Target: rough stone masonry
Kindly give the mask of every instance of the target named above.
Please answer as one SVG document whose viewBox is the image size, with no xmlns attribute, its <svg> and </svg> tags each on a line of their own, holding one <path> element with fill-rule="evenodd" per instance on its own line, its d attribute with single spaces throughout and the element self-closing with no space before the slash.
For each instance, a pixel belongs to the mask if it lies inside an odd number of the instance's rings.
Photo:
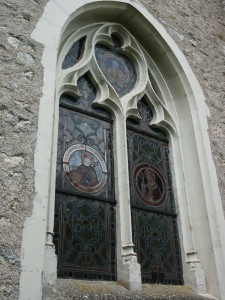
<svg viewBox="0 0 225 300">
<path fill-rule="evenodd" d="M 0 136 L 0 156 L 1 160 L 0 169 L 0 230 L 1 234 L 0 245 L 0 299 L 17 299 L 19 290 L 20 262 L 21 253 L 20 253 L 23 225 L 26 218 L 31 215 L 34 196 L 34 157 L 37 129 L 37 122 L 39 101 L 42 94 L 43 78 L 43 71 L 41 63 L 42 47 L 31 39 L 30 35 L 42 13 L 46 4 L 47 0 L 1 0 L 0 25 L 1 34 L 0 39 L 0 113 L 1 117 Z M 211 114 L 209 121 L 209 129 L 212 150 L 219 180 L 219 184 L 225 211 L 225 91 L 225 11 L 220 0 L 141 0 L 141 2 L 149 11 L 167 30 L 185 55 L 203 89 Z"/>
</svg>

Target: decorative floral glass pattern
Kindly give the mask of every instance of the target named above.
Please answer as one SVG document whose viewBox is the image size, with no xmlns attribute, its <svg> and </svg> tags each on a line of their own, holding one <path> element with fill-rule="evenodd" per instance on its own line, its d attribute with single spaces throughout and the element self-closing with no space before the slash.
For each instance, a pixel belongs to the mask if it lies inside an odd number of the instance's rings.
<svg viewBox="0 0 225 300">
<path fill-rule="evenodd" d="M 182 270 L 176 219 L 176 215 L 169 160 L 169 152 L 168 143 L 164 134 L 160 131 L 155 131 L 149 124 L 153 115 L 146 103 L 142 100 L 138 107 L 142 120 L 136 123 L 131 121 L 127 122 L 128 149 L 131 199 L 132 213 L 132 221 L 133 237 L 138 260 L 141 265 L 142 279 L 143 283 L 182 284 Z"/>
<path fill-rule="evenodd" d="M 95 119 L 91 116 L 87 117 L 80 113 L 72 111 L 66 108 L 61 108 L 59 116 L 59 128 L 57 170 L 57 185 L 58 189 L 73 192 L 92 193 L 99 196 L 113 199 L 113 182 L 111 150 L 112 150 L 112 124 L 105 121 Z"/>
<path fill-rule="evenodd" d="M 173 284 L 182 285 L 182 268 L 179 247 L 179 241 L 176 221 L 176 217 L 157 213 L 132 207 L 132 221 L 134 242 L 138 260 L 141 265 L 142 279 L 143 284 L 144 283 Z"/>
<path fill-rule="evenodd" d="M 85 75 L 79 78 L 77 85 L 81 96 L 76 98 L 67 95 L 63 95 L 60 100 L 58 142 L 56 186 L 55 222 L 54 232 L 55 230 L 54 241 L 58 258 L 58 276 L 62 277 L 88 279 L 103 280 L 116 280 L 116 230 L 113 168 L 112 143 L 112 122 L 108 112 L 99 108 L 93 108 L 92 104 L 96 96 L 96 91 L 87 73 Z"/>
<path fill-rule="evenodd" d="M 103 280 L 114 280 L 116 279 L 115 234 L 115 204 L 107 202 L 87 199 L 74 196 L 57 193 L 56 196 L 55 223 L 55 229 L 54 241 L 58 257 L 58 277 L 74 278 Z"/>
<path fill-rule="evenodd" d="M 92 105 L 96 97 L 96 88 L 91 76 L 88 72 L 77 80 L 77 86 L 80 96 L 74 97 L 63 95 L 60 100 L 59 127 L 58 144 L 54 241 L 58 257 L 58 277 L 64 277 L 101 280 L 116 280 L 116 229 L 113 168 L 113 152 L 112 121 L 109 113 L 105 110 Z M 182 270 L 171 174 L 170 170 L 168 141 L 164 132 L 149 125 L 154 115 L 143 98 L 138 103 L 138 109 L 142 119 L 138 121 L 127 120 L 127 129 L 132 221 L 133 239 L 138 260 L 141 265 L 142 279 L 144 283 L 182 284 Z M 95 45 L 95 56 L 99 67 L 105 78 L 118 95 L 122 97 L 132 91 L 137 81 L 137 75 L 134 63 L 126 56 L 120 53 L 121 42 L 117 36 L 111 36 L 115 46 L 109 48 L 100 44 Z M 74 43 L 66 55 L 62 64 L 62 70 L 73 66 L 81 59 L 85 41 L 85 37 Z"/>
<path fill-rule="evenodd" d="M 146 206 L 156 208 L 162 211 L 174 213 L 175 212 L 174 201 L 171 177 L 171 174 L 168 168 L 168 147 L 165 142 L 153 139 L 133 131 L 129 130 L 128 132 L 129 154 L 129 162 L 132 200 L 134 204 L 141 205 L 144 209 Z"/>
<path fill-rule="evenodd" d="M 98 119 L 92 116 L 87 116 L 80 112 L 75 111 L 66 107 L 60 107 L 59 118 L 58 152 L 57 161 L 56 199 L 55 220 L 55 230 L 54 241 L 58 256 L 58 277 L 65 277 L 101 280 L 116 280 L 115 235 L 116 230 L 115 219 L 115 208 L 113 177 L 112 144 L 112 123 Z M 68 106 L 61 101 L 61 105 Z"/>
<path fill-rule="evenodd" d="M 113 87 L 120 97 L 124 96 L 132 90 L 135 85 L 137 78 L 136 72 L 133 62 L 125 56 L 118 53 L 117 48 L 110 49 L 102 45 L 95 45 L 95 53 L 97 62 L 102 72 L 108 81 Z"/>
</svg>

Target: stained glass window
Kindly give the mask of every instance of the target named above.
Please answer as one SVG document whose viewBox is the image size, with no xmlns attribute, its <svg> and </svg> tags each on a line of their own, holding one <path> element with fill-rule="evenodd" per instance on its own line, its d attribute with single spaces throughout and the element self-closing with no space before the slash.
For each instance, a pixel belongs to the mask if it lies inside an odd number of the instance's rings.
<svg viewBox="0 0 225 300">
<path fill-rule="evenodd" d="M 102 109 L 91 107 L 96 95 L 96 91 L 92 83 L 87 74 L 86 74 L 78 79 L 78 88 L 81 96 L 76 98 L 63 94 L 60 100 L 59 120 L 58 143 L 56 189 L 55 222 L 55 230 L 54 241 L 58 258 L 58 277 L 90 279 L 101 280 L 116 280 L 116 245 L 115 241 L 116 237 L 115 202 L 114 189 L 112 139 L 112 121 L 108 112 Z"/>
<path fill-rule="evenodd" d="M 62 69 L 66 69 L 75 65 L 80 59 L 82 55 L 83 45 L 85 41 L 85 36 L 74 43 L 69 50 L 64 59 L 62 65 Z"/>
<path fill-rule="evenodd" d="M 116 217 L 115 210 L 116 206 L 114 186 L 113 123 L 110 114 L 107 110 L 96 107 L 93 103 L 97 95 L 97 83 L 93 82 L 92 69 L 77 80 L 76 84 L 79 92 L 75 98 L 66 93 L 60 97 L 58 140 L 55 217 L 55 230 L 54 241 L 58 258 L 58 276 L 63 277 L 102 280 L 116 280 Z M 130 197 L 133 240 L 138 260 L 141 266 L 142 279 L 143 283 L 182 284 L 182 272 L 177 221 L 169 159 L 169 147 L 167 135 L 164 131 L 150 125 L 154 114 L 154 109 L 149 107 L 149 102 L 142 98 L 137 105 L 141 119 L 137 121 L 127 119 L 128 168 L 129 166 Z M 121 98 L 132 91 L 137 84 L 138 76 L 134 61 L 121 50 L 121 42 L 118 36 L 112 35 L 113 46 L 108 48 L 105 44 L 97 43 L 94 47 L 94 55 L 103 79 L 117 94 Z M 73 66 L 81 60 L 85 42 L 85 38 L 81 38 L 73 44 L 65 56 L 62 65 L 62 70 Z M 158 85 L 149 74 L 154 90 L 159 97 Z"/>
<path fill-rule="evenodd" d="M 135 123 L 128 119 L 127 126 L 130 184 L 132 215 L 132 221 L 133 237 L 138 260 L 141 265 L 142 277 L 143 283 L 182 284 L 182 272 L 177 225 L 171 174 L 170 170 L 168 141 L 165 135 L 162 131 L 151 128 L 150 123 L 153 113 L 144 100 L 140 100 L 138 106 L 142 120 Z"/>
<path fill-rule="evenodd" d="M 137 78 L 135 68 L 133 62 L 129 58 L 125 56 L 120 54 L 117 50 L 117 48 L 110 49 L 102 45 L 96 45 L 95 50 L 96 59 L 101 70 L 107 80 L 113 87 L 120 97 L 124 96 L 132 90 L 135 85 Z"/>
<path fill-rule="evenodd" d="M 93 115 L 99 116 L 106 117 L 108 121 L 111 121 L 111 118 L 109 112 L 104 109 L 97 107 L 93 107 L 93 101 L 95 100 L 96 96 L 96 90 L 89 77 L 88 74 L 86 74 L 79 78 L 77 83 L 79 92 L 82 96 L 75 98 L 65 94 L 61 97 L 60 101 L 61 105 L 63 105 L 67 107 L 75 109 L 77 111 L 82 111 L 87 113 L 89 112 Z"/>
</svg>

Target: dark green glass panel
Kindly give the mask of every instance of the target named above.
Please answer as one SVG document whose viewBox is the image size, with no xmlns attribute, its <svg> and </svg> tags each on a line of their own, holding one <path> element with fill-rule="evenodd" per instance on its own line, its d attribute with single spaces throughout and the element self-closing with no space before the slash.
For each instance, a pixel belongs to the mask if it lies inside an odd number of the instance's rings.
<svg viewBox="0 0 225 300">
<path fill-rule="evenodd" d="M 179 251 L 179 243 L 176 222 L 176 218 L 171 216 L 145 210 L 141 210 L 136 208 L 132 208 L 133 235 L 135 246 L 135 250 L 138 256 L 138 261 L 141 265 L 142 277 L 143 283 L 177 284 L 182 284 L 182 269 Z"/>
<path fill-rule="evenodd" d="M 81 97 L 75 99 L 67 95 L 63 95 L 60 100 L 59 121 L 57 162 L 56 191 L 54 242 L 58 259 L 58 277 L 89 279 L 100 280 L 116 280 L 116 256 L 115 239 L 116 235 L 115 216 L 115 209 L 113 168 L 112 135 L 112 122 L 108 113 L 100 109 L 93 108 L 92 105 L 96 95 L 96 91 L 88 76 L 85 75 L 78 79 L 78 87 Z"/>
<path fill-rule="evenodd" d="M 131 195 L 133 239 L 138 260 L 141 265 L 142 279 L 143 283 L 174 284 L 183 284 L 182 267 L 177 227 L 176 214 L 172 184 L 172 177 L 170 169 L 168 141 L 163 133 L 154 129 L 149 125 L 153 115 L 145 102 L 141 100 L 138 106 L 142 120 L 137 122 L 127 121 L 128 152 L 129 166 L 130 189 Z"/>
<path fill-rule="evenodd" d="M 111 242 L 115 243 L 115 233 L 116 227 L 111 224 L 115 225 L 115 213 L 114 204 L 108 203 L 110 202 L 99 201 L 61 194 L 57 194 L 56 204 L 58 217 L 61 221 L 55 228 L 58 241 L 58 253 L 59 257 L 58 264 L 58 273 L 59 277 L 68 277 L 101 280 L 111 280 L 116 278 L 115 247 L 111 247 Z"/>
</svg>

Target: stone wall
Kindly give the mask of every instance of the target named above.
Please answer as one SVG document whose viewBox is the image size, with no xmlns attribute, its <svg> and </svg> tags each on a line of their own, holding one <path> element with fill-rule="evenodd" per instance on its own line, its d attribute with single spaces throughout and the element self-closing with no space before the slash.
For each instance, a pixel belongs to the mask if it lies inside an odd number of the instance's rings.
<svg viewBox="0 0 225 300">
<path fill-rule="evenodd" d="M 223 8 L 221 0 L 157 0 L 159 1 L 150 0 L 146 1 L 142 0 L 140 2 L 144 5 L 153 16 L 157 18 L 160 23 L 164 26 L 175 41 L 186 57 L 203 90 L 211 115 L 209 119 L 209 131 L 211 142 L 212 151 L 217 171 L 224 211 L 225 211 L 225 118 L 225 11 Z"/>
<path fill-rule="evenodd" d="M 0 136 L 1 142 L 0 155 L 1 159 L 0 174 L 0 189 L 1 193 L 0 212 L 0 229 L 1 233 L 0 248 L 0 260 L 1 264 L 0 273 L 1 282 L 0 295 L 3 299 L 17 299 L 18 291 L 20 267 L 20 253 L 23 225 L 26 218 L 31 214 L 34 195 L 34 155 L 37 127 L 37 118 L 39 101 L 42 93 L 42 76 L 43 72 L 41 64 L 42 47 L 31 39 L 30 35 L 42 13 L 47 0 L 2 0 L 0 24 L 1 33 L 0 42 L 0 59 L 1 63 L 0 84 L 0 107 L 1 119 Z M 222 0 L 141 0 L 142 4 L 161 22 L 176 42 L 187 58 L 204 91 L 211 114 L 209 121 L 209 130 L 212 143 L 212 149 L 217 170 L 223 203 L 225 209 L 225 100 L 225 12 L 222 7 Z"/>
<path fill-rule="evenodd" d="M 46 1 L 38 1 L 23 0 L 17 1 L 9 0 L 5 1 L 1 1 L 0 32 L 0 114 L 1 118 L 0 133 L 0 139 L 1 143 L 0 152 L 0 230 L 1 234 L 0 245 L 0 299 L 17 299 L 19 283 L 20 267 L 20 253 L 23 225 L 26 217 L 30 215 L 31 213 L 34 196 L 34 155 L 37 127 L 37 119 L 39 100 L 42 93 L 42 77 L 43 71 L 40 63 L 42 52 L 42 48 L 29 37 L 42 13 Z"/>
</svg>

